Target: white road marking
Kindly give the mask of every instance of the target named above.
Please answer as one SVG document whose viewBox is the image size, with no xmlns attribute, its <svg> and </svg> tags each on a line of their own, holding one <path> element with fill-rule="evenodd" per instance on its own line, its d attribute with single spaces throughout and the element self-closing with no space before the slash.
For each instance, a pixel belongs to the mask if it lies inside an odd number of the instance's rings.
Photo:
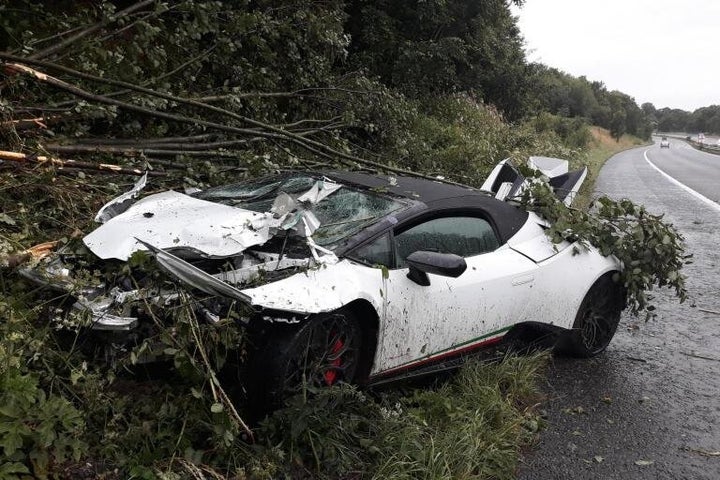
<svg viewBox="0 0 720 480">
<path fill-rule="evenodd" d="M 648 153 L 649 149 L 644 151 L 644 157 L 647 163 L 655 169 L 673 183 L 685 190 L 692 195 L 703 202 L 710 206 L 716 210 L 720 211 L 720 204 L 708 198 L 684 184 L 674 178 L 662 170 L 649 160 Z"/>
</svg>

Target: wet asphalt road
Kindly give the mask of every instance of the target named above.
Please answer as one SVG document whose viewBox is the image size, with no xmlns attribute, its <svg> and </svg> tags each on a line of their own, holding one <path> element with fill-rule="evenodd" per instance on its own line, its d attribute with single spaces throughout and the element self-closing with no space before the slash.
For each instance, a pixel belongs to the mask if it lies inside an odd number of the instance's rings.
<svg viewBox="0 0 720 480">
<path fill-rule="evenodd" d="M 661 213 L 684 234 L 689 252 L 694 253 L 694 263 L 686 266 L 687 284 L 692 299 L 681 305 L 667 292 L 656 291 L 657 318 L 648 322 L 624 315 L 615 338 L 605 353 L 593 359 L 583 360 L 554 358 L 546 375 L 545 394 L 548 427 L 541 432 L 538 444 L 527 452 L 517 476 L 520 480 L 573 479 L 720 479 L 720 227 L 720 209 L 716 209 L 669 181 L 646 161 L 644 154 L 657 166 L 713 200 L 720 198 L 720 156 L 711 157 L 682 146 L 683 142 L 673 141 L 671 148 L 661 150 L 658 145 L 626 151 L 610 159 L 602 170 L 596 185 L 597 190 L 614 198 L 629 198 L 656 213 Z"/>
</svg>

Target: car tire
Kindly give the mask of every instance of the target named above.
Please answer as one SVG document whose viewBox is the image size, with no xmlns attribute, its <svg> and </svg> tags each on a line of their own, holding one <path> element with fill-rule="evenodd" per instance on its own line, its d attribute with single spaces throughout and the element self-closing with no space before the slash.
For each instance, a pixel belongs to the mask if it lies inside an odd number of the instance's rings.
<svg viewBox="0 0 720 480">
<path fill-rule="evenodd" d="M 352 312 L 341 310 L 334 312 L 312 316 L 298 326 L 285 326 L 273 330 L 264 343 L 264 347 L 255 354 L 251 366 L 250 395 L 253 403 L 262 409 L 269 410 L 279 407 L 286 400 L 295 394 L 341 383 L 354 383 L 361 368 L 363 341 L 363 331 Z"/>
<path fill-rule="evenodd" d="M 590 289 L 584 298 L 579 308 L 572 328 L 562 343 L 561 352 L 577 358 L 587 358 L 595 356 L 601 353 L 607 348 L 615 333 L 620 319 L 621 313 L 625 306 L 624 290 L 621 284 L 613 280 L 615 273 L 609 273 L 600 278 Z"/>
</svg>

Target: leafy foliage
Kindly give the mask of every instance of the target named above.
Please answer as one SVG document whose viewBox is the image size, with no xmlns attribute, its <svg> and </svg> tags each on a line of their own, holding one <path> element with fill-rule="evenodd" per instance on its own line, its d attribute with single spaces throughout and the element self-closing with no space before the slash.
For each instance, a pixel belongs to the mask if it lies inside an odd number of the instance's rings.
<svg viewBox="0 0 720 480">
<path fill-rule="evenodd" d="M 54 466 L 68 460 L 77 461 L 88 447 L 85 438 L 85 422 L 82 411 L 61 394 L 52 390 L 48 392 L 40 382 L 40 371 L 25 372 L 27 363 L 40 353 L 34 350 L 45 345 L 39 332 L 26 329 L 26 319 L 18 316 L 5 300 L 0 300 L 0 312 L 7 319 L 0 323 L 0 479 L 19 479 L 25 474 L 31 474 L 36 478 L 46 478 Z"/>
<path fill-rule="evenodd" d="M 537 182 L 523 192 L 521 201 L 525 207 L 535 211 L 550 223 L 546 233 L 555 244 L 564 240 L 579 241 L 581 245 L 595 247 L 605 256 L 613 255 L 620 261 L 623 267 L 618 279 L 625 286 L 627 307 L 632 314 L 647 313 L 647 319 L 653 314 L 654 308 L 650 293 L 655 286 L 672 288 L 682 303 L 687 297 L 685 278 L 681 272 L 683 265 L 689 261 L 690 256 L 684 253 L 684 238 L 672 225 L 663 221 L 662 216 L 649 213 L 643 206 L 639 206 L 628 200 L 615 201 L 607 197 L 601 197 L 596 200 L 592 213 L 568 207 L 558 200 L 546 182 Z"/>
<path fill-rule="evenodd" d="M 525 103 L 526 69 L 520 32 L 504 0 L 473 2 L 461 0 L 435 0 L 420 2 L 409 0 L 370 2 L 363 0 L 349 1 L 347 28 L 351 38 L 349 61 L 380 77 L 383 83 L 395 87 L 412 96 L 431 94 L 445 94 L 461 91 L 471 92 L 500 109 L 511 119 L 517 119 L 524 113 Z"/>
<path fill-rule="evenodd" d="M 32 465 L 32 473 L 37 478 L 44 478 L 48 473 L 52 463 L 60 463 L 71 459 L 77 461 L 88 447 L 82 439 L 83 430 L 85 425 L 82 415 L 68 400 L 57 395 L 48 395 L 38 387 L 38 380 L 29 375 L 7 372 L 0 380 L 0 400 L 3 406 L 0 410 L 0 447 L 2 448 L 4 461 L 0 464 L 7 468 L 6 473 L 30 473 L 27 469 L 27 464 Z M 25 471 L 21 471 L 20 465 L 25 466 Z M 14 465 L 14 472 L 8 469 Z"/>
</svg>

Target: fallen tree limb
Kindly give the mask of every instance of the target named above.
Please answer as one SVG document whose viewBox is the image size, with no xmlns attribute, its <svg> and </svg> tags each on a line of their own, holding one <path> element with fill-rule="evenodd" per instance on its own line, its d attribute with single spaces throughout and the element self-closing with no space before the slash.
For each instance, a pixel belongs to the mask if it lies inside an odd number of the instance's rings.
<svg viewBox="0 0 720 480">
<path fill-rule="evenodd" d="M 0 127 L 13 127 L 19 129 L 25 129 L 35 127 L 47 128 L 47 123 L 52 117 L 37 117 L 33 118 L 28 118 L 5 121 L 0 123 Z"/>
<path fill-rule="evenodd" d="M 110 80 L 76 71 L 65 67 L 47 62 L 31 61 L 0 52 L 0 59 L 16 61 L 22 63 L 6 64 L 7 68 L 33 76 L 37 79 L 91 101 L 108 104 L 139 113 L 177 122 L 197 125 L 237 134 L 252 134 L 268 138 L 284 139 L 319 156 L 353 168 L 360 165 L 373 170 L 390 172 L 462 186 L 466 185 L 448 180 L 364 159 L 335 149 L 321 142 L 310 139 L 279 127 L 264 123 L 215 106 L 155 91 L 124 82 Z M 183 116 L 170 114 L 146 108 L 87 92 L 75 86 L 26 66 L 22 62 L 54 68 L 77 77 L 132 89 L 142 93 L 215 112 L 268 131 L 262 132 L 252 129 L 235 127 Z"/>
<path fill-rule="evenodd" d="M 260 133 L 255 129 L 239 128 L 179 115 L 175 115 L 143 107 L 103 96 L 90 93 L 78 87 L 56 78 L 33 69 L 21 64 L 6 64 L 5 68 L 17 73 L 23 73 L 31 76 L 40 81 L 84 99 L 99 103 L 113 105 L 126 110 L 175 122 L 203 126 L 217 129 L 231 133 L 253 135 Z M 260 132 L 264 136 L 279 136 L 264 132 Z"/>
<path fill-rule="evenodd" d="M 337 92 L 351 94 L 378 95 L 380 92 L 349 89 L 338 87 L 310 87 L 288 92 L 238 92 L 238 93 L 199 97 L 192 99 L 201 102 L 210 102 L 235 99 L 238 98 L 242 99 L 249 98 L 281 98 L 304 97 L 312 97 L 311 92 L 320 92 L 324 91 Z"/>
<path fill-rule="evenodd" d="M 169 149 L 173 144 L 168 144 L 163 148 L 147 148 L 141 147 L 137 148 L 113 146 L 109 145 L 94 145 L 90 146 L 80 145 L 49 145 L 42 147 L 55 153 L 104 153 L 129 157 L 137 157 L 145 155 L 174 156 L 182 155 L 196 157 L 235 157 L 238 155 L 232 152 L 215 150 L 196 145 L 187 145 L 187 148 L 180 146 L 183 149 Z M 240 141 L 232 143 L 248 143 L 252 139 Z"/>
<path fill-rule="evenodd" d="M 73 168 L 85 170 L 94 170 L 122 174 L 126 174 L 139 176 L 145 174 L 144 170 L 121 167 L 117 165 L 107 164 L 100 164 L 71 160 L 63 160 L 56 158 L 47 156 L 35 155 L 6 151 L 0 151 L 0 159 L 20 163 L 27 163 L 46 164 L 54 166 L 58 168 Z M 147 173 L 151 176 L 165 176 L 164 172 L 155 172 L 151 171 Z"/>
<path fill-rule="evenodd" d="M 116 145 L 114 146 L 145 144 L 147 145 L 181 143 L 193 143 L 216 139 L 219 136 L 215 134 L 202 134 L 193 136 L 173 137 L 145 138 L 136 138 L 132 139 L 128 138 L 119 139 L 113 138 L 84 138 L 78 139 L 78 143 L 82 145 Z"/>
<path fill-rule="evenodd" d="M 111 143 L 105 144 L 99 143 L 91 145 L 84 145 L 80 144 L 70 145 L 66 145 L 48 144 L 43 147 L 48 150 L 59 153 L 100 153 L 123 154 L 131 156 L 136 156 L 140 154 L 179 155 L 187 154 L 192 155 L 198 152 L 204 152 L 213 153 L 212 150 L 220 148 L 231 148 L 240 145 L 246 145 L 253 142 L 264 140 L 260 137 L 239 140 L 235 140 L 201 143 L 187 143 L 183 142 L 173 143 L 140 143 L 121 145 L 115 145 Z M 228 156 L 227 152 L 214 152 L 221 156 Z"/>
<path fill-rule="evenodd" d="M 4 266 L 10 268 L 14 268 L 24 263 L 32 258 L 39 260 L 49 255 L 55 248 L 59 242 L 57 241 L 51 241 L 49 242 L 41 243 L 23 251 L 11 254 L 5 257 L 0 257 L 0 266 Z"/>
</svg>

